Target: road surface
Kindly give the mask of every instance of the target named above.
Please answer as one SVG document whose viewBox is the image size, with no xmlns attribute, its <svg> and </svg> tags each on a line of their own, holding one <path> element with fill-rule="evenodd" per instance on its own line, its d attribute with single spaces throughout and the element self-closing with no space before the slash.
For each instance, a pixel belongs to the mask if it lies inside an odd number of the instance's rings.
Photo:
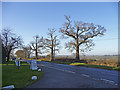
<svg viewBox="0 0 120 90">
<path fill-rule="evenodd" d="M 41 61 L 43 62 L 37 62 L 40 68 L 42 68 L 42 70 L 44 73 L 44 74 L 43 78 L 42 78 L 33 84 L 27 87 L 28 88 L 118 88 L 118 75 L 119 77 L 118 71 L 107 70 L 101 69 L 92 68 L 77 66 L 73 66 L 69 65 L 61 64 L 47 62 Z"/>
</svg>

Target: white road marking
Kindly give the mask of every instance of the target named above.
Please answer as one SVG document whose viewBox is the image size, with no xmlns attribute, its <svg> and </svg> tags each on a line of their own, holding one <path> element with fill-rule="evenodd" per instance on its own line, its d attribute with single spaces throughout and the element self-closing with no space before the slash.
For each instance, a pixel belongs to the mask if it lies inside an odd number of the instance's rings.
<svg viewBox="0 0 120 90">
<path fill-rule="evenodd" d="M 101 78 L 100 80 L 107 82 L 111 84 L 118 85 L 118 84 L 113 81 L 105 79 L 103 79 Z"/>
<path fill-rule="evenodd" d="M 114 83 L 116 82 L 109 80 L 100 78 L 102 79 L 99 79 L 110 83 Z"/>
<path fill-rule="evenodd" d="M 62 69 L 50 67 L 47 68 L 50 68 L 55 69 L 61 71 L 70 72 L 71 73 L 75 73 L 75 72 Z"/>
<path fill-rule="evenodd" d="M 119 84 L 114 84 L 117 86 Z"/>
<path fill-rule="evenodd" d="M 74 73 L 76 72 L 65 70 L 67 72 Z"/>
<path fill-rule="evenodd" d="M 90 76 L 85 74 L 81 74 L 81 75 L 86 77 L 90 77 Z"/>
<path fill-rule="evenodd" d="M 97 80 L 99 79 L 93 78 L 91 79 Z"/>
</svg>

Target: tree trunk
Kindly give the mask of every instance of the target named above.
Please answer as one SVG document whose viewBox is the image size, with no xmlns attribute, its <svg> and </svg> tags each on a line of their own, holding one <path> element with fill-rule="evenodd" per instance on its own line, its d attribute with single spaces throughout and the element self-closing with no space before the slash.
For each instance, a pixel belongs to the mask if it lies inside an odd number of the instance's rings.
<svg viewBox="0 0 120 90">
<path fill-rule="evenodd" d="M 76 61 L 79 61 L 80 60 L 79 55 L 79 46 L 76 46 Z"/>
<path fill-rule="evenodd" d="M 38 51 L 37 42 L 37 36 L 36 38 L 36 59 L 38 59 L 38 54 L 37 49 Z"/>
<path fill-rule="evenodd" d="M 2 64 L 6 62 L 6 51 L 4 46 L 2 44 Z"/>
<path fill-rule="evenodd" d="M 10 52 L 9 50 L 6 56 L 7 58 L 7 62 L 9 62 L 10 54 L 11 50 Z"/>
<path fill-rule="evenodd" d="M 9 55 L 7 55 L 7 62 L 9 62 Z"/>
<path fill-rule="evenodd" d="M 79 61 L 80 60 L 79 55 L 79 44 L 78 39 L 79 41 L 78 34 L 79 28 L 77 28 L 77 33 L 76 46 L 76 61 Z"/>
<path fill-rule="evenodd" d="M 36 53 L 36 59 L 38 59 L 38 56 L 37 49 L 35 55 Z"/>
<path fill-rule="evenodd" d="M 52 43 L 51 52 L 51 61 L 54 61 L 53 52 L 53 41 L 52 39 Z"/>
<path fill-rule="evenodd" d="M 30 58 L 30 54 L 29 55 L 28 53 L 27 58 Z"/>
<path fill-rule="evenodd" d="M 55 47 L 54 45 L 53 52 L 53 57 L 55 61 Z"/>
<path fill-rule="evenodd" d="M 25 58 L 27 58 L 27 55 L 25 51 Z"/>
<path fill-rule="evenodd" d="M 54 61 L 53 52 L 53 48 L 51 48 L 51 61 Z"/>
<path fill-rule="evenodd" d="M 79 55 L 79 46 L 78 39 L 77 37 L 76 44 L 76 61 L 79 61 L 80 60 Z"/>
</svg>

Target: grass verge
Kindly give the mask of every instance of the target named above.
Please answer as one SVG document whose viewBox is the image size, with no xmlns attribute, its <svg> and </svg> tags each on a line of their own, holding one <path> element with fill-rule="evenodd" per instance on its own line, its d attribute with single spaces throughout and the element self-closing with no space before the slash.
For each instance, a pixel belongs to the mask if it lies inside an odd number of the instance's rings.
<svg viewBox="0 0 120 90">
<path fill-rule="evenodd" d="M 38 72 L 37 70 L 33 71 L 30 69 L 30 65 L 25 62 L 21 62 L 21 66 L 20 66 L 18 71 L 18 67 L 13 63 L 15 62 L 10 61 L 12 62 L 6 63 L 8 64 L 3 64 L 2 67 L 2 87 L 10 85 L 14 85 L 16 89 L 17 88 L 24 88 L 33 83 L 34 82 L 35 82 L 43 76 L 43 72 Z M 32 78 L 31 80 L 32 76 L 37 76 L 38 79 L 36 80 L 32 80 Z"/>
</svg>

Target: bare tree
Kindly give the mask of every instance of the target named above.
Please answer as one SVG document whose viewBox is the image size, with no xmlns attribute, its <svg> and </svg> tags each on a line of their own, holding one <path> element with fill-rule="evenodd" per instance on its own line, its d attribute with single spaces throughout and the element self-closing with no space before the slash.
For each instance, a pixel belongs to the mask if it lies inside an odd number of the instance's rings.
<svg viewBox="0 0 120 90">
<path fill-rule="evenodd" d="M 59 45 L 60 43 L 58 42 L 60 42 L 57 36 L 56 34 L 55 36 L 55 31 L 57 31 L 53 28 L 54 29 L 48 29 L 49 31 L 48 35 L 49 37 L 45 39 L 44 40 L 43 44 L 44 42 L 44 48 L 48 50 L 50 50 L 51 54 L 50 53 L 51 61 L 54 61 L 55 56 L 55 52 L 60 50 L 58 49 L 60 48 Z"/>
<path fill-rule="evenodd" d="M 15 58 L 14 51 L 13 49 L 10 54 L 10 58 Z"/>
<path fill-rule="evenodd" d="M 2 32 L 2 41 L 3 45 L 5 48 L 7 60 L 8 63 L 9 61 L 9 59 L 11 51 L 22 46 L 23 41 L 22 41 L 21 37 L 16 35 L 17 34 L 12 33 L 10 29 L 6 28 L 4 28 Z"/>
<path fill-rule="evenodd" d="M 30 58 L 31 53 L 32 55 L 32 50 L 29 44 L 28 46 L 24 46 L 23 49 L 24 55 L 25 53 L 25 58 Z"/>
<path fill-rule="evenodd" d="M 97 36 L 103 36 L 105 31 L 107 30 L 102 26 L 100 25 L 96 25 L 92 23 L 85 23 L 81 21 L 75 21 L 73 24 L 71 20 L 70 21 L 70 16 L 65 16 L 65 17 L 67 21 L 67 22 L 64 23 L 62 28 L 60 28 L 60 32 L 62 33 L 63 38 L 67 38 L 72 37 L 70 38 L 74 39 L 66 44 L 66 48 L 70 49 L 74 50 L 72 49 L 76 50 L 76 61 L 79 61 L 80 60 L 79 56 L 79 52 L 80 48 L 78 47 L 82 47 L 85 46 L 85 48 L 80 50 L 84 51 L 86 49 L 90 49 L 93 45 L 94 47 L 94 44 L 92 40 L 92 38 L 96 37 Z"/>
<path fill-rule="evenodd" d="M 29 44 L 31 44 L 30 47 L 35 53 L 36 59 L 38 59 L 38 55 L 39 53 L 42 54 L 43 44 L 43 37 L 41 37 L 41 38 L 37 35 L 33 37 L 35 41 L 33 41 Z"/>
</svg>

